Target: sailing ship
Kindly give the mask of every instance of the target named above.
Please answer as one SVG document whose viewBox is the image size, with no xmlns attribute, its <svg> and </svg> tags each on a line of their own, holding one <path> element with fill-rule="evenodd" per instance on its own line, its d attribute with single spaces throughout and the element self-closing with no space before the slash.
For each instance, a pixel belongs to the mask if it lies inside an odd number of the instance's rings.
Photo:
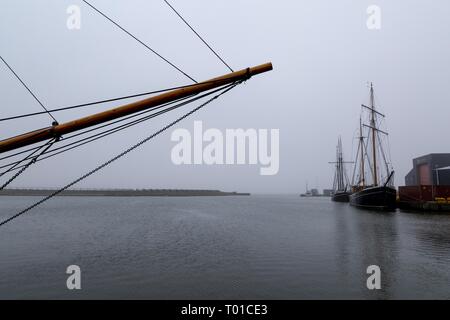
<svg viewBox="0 0 450 320">
<path fill-rule="evenodd" d="M 363 124 L 361 118 L 359 129 L 359 141 L 357 155 L 354 170 L 354 181 L 350 198 L 350 204 L 357 207 L 372 209 L 392 210 L 396 208 L 396 190 L 393 184 L 394 171 L 388 160 L 388 155 L 385 151 L 382 137 L 387 136 L 388 133 L 380 129 L 381 120 L 386 116 L 376 110 L 375 104 L 373 83 L 370 84 L 370 106 L 362 105 L 363 110 L 368 111 L 370 124 Z M 367 129 L 367 136 L 364 136 L 363 128 Z M 365 172 L 367 167 L 371 173 Z M 380 168 L 382 163 L 384 170 Z M 357 168 L 359 172 L 355 175 Z"/>
<path fill-rule="evenodd" d="M 345 163 L 343 159 L 342 142 L 340 137 L 339 137 L 337 146 L 336 151 L 336 162 L 331 162 L 335 164 L 335 172 L 334 177 L 333 188 L 332 201 L 339 202 L 349 202 L 350 192 L 348 189 L 349 188 L 348 177 L 346 173 L 345 167 Z"/>
</svg>

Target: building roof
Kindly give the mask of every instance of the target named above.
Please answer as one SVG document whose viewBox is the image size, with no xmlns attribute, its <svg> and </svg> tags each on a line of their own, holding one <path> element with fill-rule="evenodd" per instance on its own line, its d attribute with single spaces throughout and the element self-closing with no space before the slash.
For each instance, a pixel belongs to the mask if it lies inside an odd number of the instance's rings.
<svg viewBox="0 0 450 320">
<path fill-rule="evenodd" d="M 427 158 L 444 157 L 449 157 L 450 159 L 450 153 L 430 153 L 425 155 L 424 155 L 414 158 L 414 160 L 418 160 L 420 159 Z"/>
</svg>

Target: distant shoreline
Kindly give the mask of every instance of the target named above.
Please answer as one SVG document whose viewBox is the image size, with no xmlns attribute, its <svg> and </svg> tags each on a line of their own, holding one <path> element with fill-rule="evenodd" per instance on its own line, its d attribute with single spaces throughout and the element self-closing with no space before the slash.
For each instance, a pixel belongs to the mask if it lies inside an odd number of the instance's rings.
<svg viewBox="0 0 450 320">
<path fill-rule="evenodd" d="M 167 189 L 91 189 L 82 189 L 78 190 L 66 190 L 57 195 L 60 196 L 76 196 L 91 197 L 89 196 L 110 197 L 182 197 L 205 196 L 250 196 L 250 193 L 229 192 L 225 192 L 218 190 L 193 190 L 185 189 L 187 190 Z M 0 196 L 46 196 L 51 194 L 58 189 L 6 189 L 0 191 Z"/>
</svg>

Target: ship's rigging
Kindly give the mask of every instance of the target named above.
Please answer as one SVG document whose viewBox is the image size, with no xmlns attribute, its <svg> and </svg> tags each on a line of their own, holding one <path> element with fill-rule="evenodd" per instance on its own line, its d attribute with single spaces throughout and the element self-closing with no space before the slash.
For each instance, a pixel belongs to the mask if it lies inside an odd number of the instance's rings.
<svg viewBox="0 0 450 320">
<path fill-rule="evenodd" d="M 381 121 L 385 116 L 376 109 L 373 84 L 370 84 L 370 106 L 362 105 L 363 111 L 368 111 L 369 115 L 369 124 L 365 124 L 360 119 L 359 134 L 359 143 L 357 155 L 357 159 L 354 170 L 352 192 L 349 199 L 351 205 L 363 208 L 371 209 L 392 210 L 396 208 L 396 189 L 392 186 L 394 185 L 393 178 L 394 172 L 384 150 L 381 135 L 388 136 L 386 132 L 380 129 Z M 364 135 L 363 128 L 367 129 Z M 385 170 L 381 167 L 384 165 Z M 368 168 L 369 172 L 365 172 Z"/>
<path fill-rule="evenodd" d="M 348 163 L 353 163 L 351 162 L 346 162 L 343 157 L 342 142 L 341 137 L 339 137 L 338 142 L 338 144 L 336 148 L 336 161 L 334 162 L 330 162 L 331 164 L 335 164 L 335 173 L 333 183 L 333 190 L 335 194 L 338 191 L 347 191 L 347 189 L 349 185 L 349 181 L 345 168 L 345 164 Z"/>
<path fill-rule="evenodd" d="M 390 159 L 390 155 L 386 153 L 384 144 L 388 144 L 388 133 L 380 129 L 385 115 L 380 112 L 376 109 L 373 85 L 371 83 L 370 90 L 370 105 L 361 105 L 363 111 L 367 111 L 368 115 L 367 119 L 360 118 L 358 137 L 358 145 L 356 153 L 356 159 L 352 177 L 352 185 L 356 187 L 377 186 L 387 183 L 388 186 L 393 186 L 393 180 L 392 178 L 393 170 Z M 367 120 L 367 124 L 362 120 Z M 391 150 L 387 148 L 388 152 Z"/>
<path fill-rule="evenodd" d="M 0 122 L 35 116 L 47 113 L 52 119 L 52 126 L 29 132 L 0 141 L 0 160 L 9 162 L 0 166 L 0 177 L 13 174 L 5 183 L 0 186 L 0 190 L 6 187 L 28 168 L 36 163 L 75 149 L 159 116 L 198 101 L 204 100 L 201 104 L 181 116 L 122 152 L 44 198 L 16 214 L 0 222 L 1 226 L 26 213 L 67 189 L 73 186 L 133 151 L 160 134 L 230 91 L 253 76 L 272 70 L 272 65 L 269 63 L 235 72 L 224 60 L 168 1 L 163 0 L 211 51 L 232 73 L 206 81 L 198 82 L 184 71 L 141 40 L 89 2 L 82 0 L 86 5 L 109 21 L 118 28 L 193 82 L 193 84 L 121 97 L 107 99 L 71 106 L 53 109 L 48 108 L 43 104 L 3 57 L 0 57 L 3 62 L 40 105 L 44 111 L 3 118 Z M 60 124 L 53 113 L 60 112 L 110 102 L 139 97 L 151 95 L 151 97 L 122 106 L 68 122 Z M 38 146 L 34 146 L 39 143 L 44 143 Z"/>
<path fill-rule="evenodd" d="M 342 142 L 341 137 L 339 137 L 338 142 L 336 149 L 336 162 L 329 162 L 335 165 L 335 172 L 334 176 L 333 187 L 332 200 L 338 202 L 349 202 L 349 196 L 350 192 L 349 187 L 350 185 L 346 170 L 345 165 L 353 162 L 344 161 Z"/>
</svg>

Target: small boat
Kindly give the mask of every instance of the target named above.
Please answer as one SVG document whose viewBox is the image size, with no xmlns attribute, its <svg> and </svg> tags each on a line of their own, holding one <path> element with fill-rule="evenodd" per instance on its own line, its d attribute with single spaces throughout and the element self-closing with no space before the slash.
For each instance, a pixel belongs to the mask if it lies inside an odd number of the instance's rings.
<svg viewBox="0 0 450 320">
<path fill-rule="evenodd" d="M 359 168 L 357 183 L 353 185 L 349 203 L 353 206 L 369 209 L 395 210 L 396 206 L 396 197 L 397 193 L 393 183 L 394 172 L 391 165 L 388 161 L 387 154 L 384 150 L 381 135 L 388 136 L 387 132 L 380 130 L 380 117 L 384 118 L 385 116 L 376 110 L 374 100 L 374 91 L 373 84 L 370 85 L 370 106 L 362 105 L 363 109 L 369 111 L 370 125 L 363 124 L 360 118 L 360 134 L 357 155 L 357 160 L 355 164 L 354 177 L 356 169 Z M 364 136 L 363 127 L 368 129 L 367 137 Z M 384 164 L 384 171 L 378 169 L 380 164 Z M 370 169 L 370 174 L 364 172 L 366 168 Z"/>
<path fill-rule="evenodd" d="M 349 184 L 348 179 L 345 168 L 345 163 L 343 159 L 342 142 L 340 137 L 339 137 L 337 146 L 336 151 L 336 162 L 330 162 L 335 164 L 335 173 L 334 177 L 333 188 L 332 201 L 339 202 L 349 202 L 350 193 L 348 189 Z"/>
<path fill-rule="evenodd" d="M 306 183 L 306 189 L 305 193 L 301 194 L 300 193 L 300 197 L 312 197 L 314 196 L 312 191 L 308 189 L 308 183 Z"/>
</svg>

